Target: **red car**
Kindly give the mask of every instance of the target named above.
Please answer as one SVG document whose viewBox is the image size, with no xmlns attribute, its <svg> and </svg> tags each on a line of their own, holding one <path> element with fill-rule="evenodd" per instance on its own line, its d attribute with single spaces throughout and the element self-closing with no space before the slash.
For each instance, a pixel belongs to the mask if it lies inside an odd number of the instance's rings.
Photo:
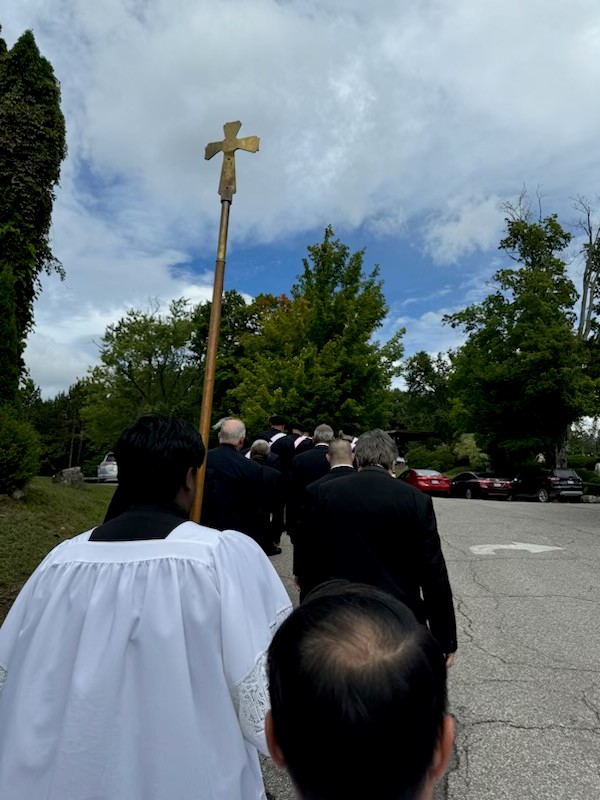
<svg viewBox="0 0 600 800">
<path fill-rule="evenodd" d="M 408 469 L 398 477 L 402 480 L 428 494 L 441 494 L 446 496 L 450 496 L 450 479 L 436 470 L 428 469 Z"/>
<path fill-rule="evenodd" d="M 487 498 L 494 497 L 510 499 L 513 492 L 511 481 L 502 477 L 498 477 L 495 473 L 487 472 L 465 472 L 459 474 L 452 479 L 451 486 L 451 495 L 468 499 L 477 498 Z"/>
</svg>

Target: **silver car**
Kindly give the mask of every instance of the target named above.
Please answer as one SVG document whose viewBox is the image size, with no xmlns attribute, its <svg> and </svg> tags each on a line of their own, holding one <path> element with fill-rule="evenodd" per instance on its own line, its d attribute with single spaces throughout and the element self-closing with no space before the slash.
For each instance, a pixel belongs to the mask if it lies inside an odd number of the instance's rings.
<svg viewBox="0 0 600 800">
<path fill-rule="evenodd" d="M 98 467 L 97 474 L 98 481 L 101 482 L 118 481 L 118 469 L 116 460 L 113 452 L 108 452 Z"/>
</svg>

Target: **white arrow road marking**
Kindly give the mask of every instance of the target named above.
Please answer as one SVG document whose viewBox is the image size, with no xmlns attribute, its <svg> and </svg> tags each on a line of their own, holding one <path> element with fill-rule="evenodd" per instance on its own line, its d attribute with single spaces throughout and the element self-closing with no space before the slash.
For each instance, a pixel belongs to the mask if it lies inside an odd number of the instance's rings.
<svg viewBox="0 0 600 800">
<path fill-rule="evenodd" d="M 510 544 L 487 544 L 470 546 L 470 550 L 475 554 L 480 555 L 494 555 L 496 550 L 500 550 L 504 549 L 511 550 L 524 550 L 533 553 L 540 553 L 558 550 L 562 550 L 562 547 L 542 545 L 529 543 L 514 542 Z"/>
</svg>

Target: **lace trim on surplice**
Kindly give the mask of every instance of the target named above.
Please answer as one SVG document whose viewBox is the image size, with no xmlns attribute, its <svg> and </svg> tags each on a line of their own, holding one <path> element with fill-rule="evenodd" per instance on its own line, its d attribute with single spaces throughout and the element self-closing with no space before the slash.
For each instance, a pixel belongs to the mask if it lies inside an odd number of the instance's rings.
<svg viewBox="0 0 600 800">
<path fill-rule="evenodd" d="M 263 735 L 265 715 L 270 708 L 270 702 L 268 689 L 267 660 L 268 647 L 264 649 L 257 657 L 253 666 L 249 673 L 234 685 L 232 692 L 232 697 L 241 728 L 246 737 L 255 738 Z M 279 627 L 292 610 L 290 606 L 282 609 L 278 612 L 270 626 L 271 635 L 274 635 Z"/>
<path fill-rule="evenodd" d="M 232 695 L 237 714 L 243 734 L 248 738 L 255 738 L 261 736 L 264 730 L 264 722 L 266 714 L 270 707 L 270 703 L 268 691 L 267 666 L 267 650 L 265 649 L 258 656 L 251 671 L 233 687 Z"/>
</svg>

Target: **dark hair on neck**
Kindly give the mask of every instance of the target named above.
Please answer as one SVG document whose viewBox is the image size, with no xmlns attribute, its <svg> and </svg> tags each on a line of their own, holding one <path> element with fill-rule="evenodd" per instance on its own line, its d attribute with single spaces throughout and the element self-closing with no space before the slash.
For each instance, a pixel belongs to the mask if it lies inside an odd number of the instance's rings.
<svg viewBox="0 0 600 800">
<path fill-rule="evenodd" d="M 304 800 L 364 800 L 371 797 L 380 800 L 415 800 L 420 796 L 441 730 L 447 701 L 445 656 L 434 638 L 403 603 L 376 588 L 336 581 L 314 590 L 283 624 L 271 642 L 268 661 L 271 707 L 275 734 L 291 775 Z"/>
<path fill-rule="evenodd" d="M 180 488 L 184 486 L 187 472 L 190 468 L 198 469 L 204 461 L 205 447 L 197 430 L 185 420 L 170 416 L 148 415 L 142 417 L 122 433 L 113 451 L 118 465 L 119 487 L 130 503 L 172 503 Z"/>
</svg>

